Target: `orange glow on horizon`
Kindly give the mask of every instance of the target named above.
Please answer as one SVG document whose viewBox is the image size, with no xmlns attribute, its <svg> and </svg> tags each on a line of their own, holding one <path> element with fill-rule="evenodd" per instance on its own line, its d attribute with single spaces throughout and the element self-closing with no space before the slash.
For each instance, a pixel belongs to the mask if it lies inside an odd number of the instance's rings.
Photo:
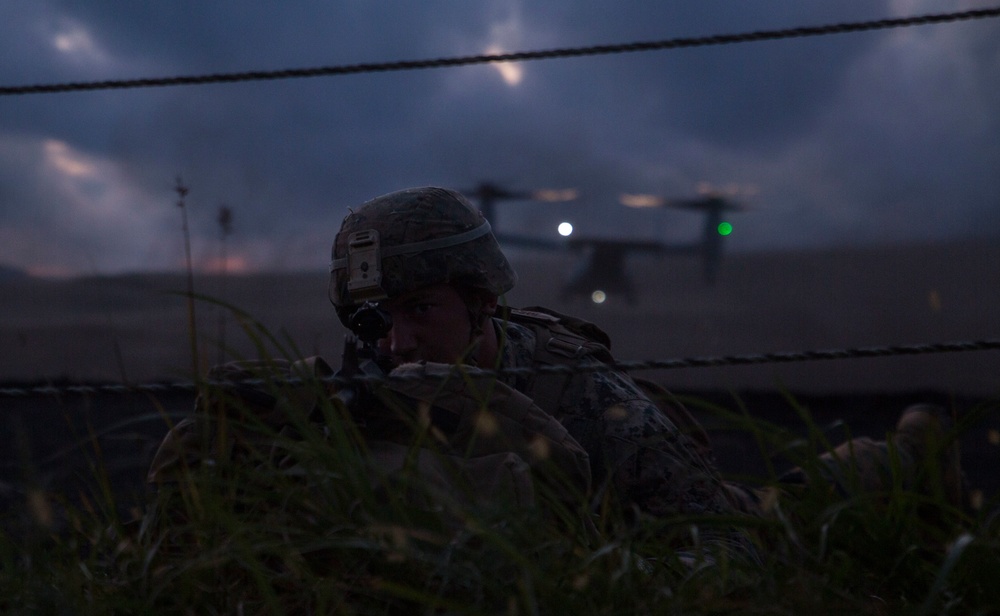
<svg viewBox="0 0 1000 616">
<path fill-rule="evenodd" d="M 28 265 L 23 270 L 31 277 L 56 279 L 71 278 L 81 274 L 65 266 L 55 265 Z"/>
<path fill-rule="evenodd" d="M 202 263 L 198 269 L 199 272 L 209 274 L 220 274 L 224 273 L 238 275 L 252 273 L 257 270 L 251 266 L 245 257 L 238 255 L 229 255 L 224 262 L 218 257 L 212 258 Z"/>
</svg>

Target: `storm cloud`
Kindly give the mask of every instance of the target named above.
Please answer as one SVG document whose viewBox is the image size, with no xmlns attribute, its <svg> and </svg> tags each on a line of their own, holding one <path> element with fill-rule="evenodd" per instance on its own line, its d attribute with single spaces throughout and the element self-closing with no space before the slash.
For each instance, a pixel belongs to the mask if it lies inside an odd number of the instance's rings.
<svg viewBox="0 0 1000 616">
<path fill-rule="evenodd" d="M 1000 20 L 986 20 L 716 47 L 311 79 L 0 97 L 0 263 L 44 274 L 78 274 L 178 268 L 183 260 L 174 182 L 179 174 L 191 189 L 188 202 L 196 258 L 205 265 L 215 253 L 217 209 L 232 206 L 236 223 L 229 250 L 235 262 L 248 269 L 310 269 L 323 267 L 330 242 L 348 208 L 373 196 L 411 185 L 440 184 L 462 189 L 489 180 L 512 189 L 576 188 L 581 198 L 568 204 L 505 203 L 495 221 L 504 231 L 539 232 L 566 218 L 587 235 L 684 241 L 701 222 L 682 211 L 624 209 L 617 201 L 622 192 L 690 197 L 701 183 L 738 187 L 751 212 L 740 214 L 729 242 L 733 250 L 768 250 L 852 244 L 879 245 L 999 234 L 1000 200 Z M 189 0 L 167 3 L 11 2 L 0 5 L 0 82 L 4 85 L 267 70 L 607 44 L 864 20 L 973 8 L 968 3 L 895 0 L 820 5 L 787 1 L 671 3 L 482 2 L 206 3 Z"/>
</svg>

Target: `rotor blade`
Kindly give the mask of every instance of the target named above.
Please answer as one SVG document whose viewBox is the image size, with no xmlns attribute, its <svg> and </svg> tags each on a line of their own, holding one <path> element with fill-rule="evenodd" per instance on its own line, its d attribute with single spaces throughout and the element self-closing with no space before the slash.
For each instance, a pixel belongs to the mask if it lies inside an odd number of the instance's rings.
<svg viewBox="0 0 1000 616">
<path fill-rule="evenodd" d="M 568 242 L 559 240 L 525 236 L 516 234 L 495 233 L 497 240 L 501 245 L 513 247 L 550 251 L 558 251 L 565 250 L 568 246 Z"/>
<path fill-rule="evenodd" d="M 628 254 L 632 253 L 657 254 L 685 254 L 697 252 L 701 244 L 666 244 L 662 242 L 653 240 L 629 240 L 593 237 L 571 237 L 566 244 L 573 250 L 590 249 L 594 251 L 599 251 L 603 254 Z"/>
<path fill-rule="evenodd" d="M 530 193 L 522 191 L 511 191 L 489 182 L 481 182 L 473 188 L 466 190 L 458 190 L 463 194 L 469 197 L 482 200 L 487 199 L 493 201 L 523 199 L 531 199 Z"/>
<path fill-rule="evenodd" d="M 696 190 L 699 195 L 705 197 L 729 198 L 730 199 L 744 197 L 753 197 L 759 194 L 759 188 L 756 184 L 748 183 L 745 184 L 733 182 L 723 185 L 715 185 L 707 181 L 703 181 L 698 183 Z"/>
<path fill-rule="evenodd" d="M 481 200 L 487 199 L 492 201 L 513 200 L 530 200 L 546 202 L 558 202 L 571 201 L 578 198 L 578 191 L 572 188 L 566 189 L 539 189 L 531 191 L 513 191 L 488 182 L 481 182 L 474 188 L 467 190 L 458 190 L 463 194 L 469 197 Z"/>
<path fill-rule="evenodd" d="M 747 210 L 745 206 L 741 204 L 719 196 L 706 196 L 706 197 L 675 199 L 665 199 L 662 207 L 706 211 L 716 210 L 721 211 L 742 211 Z"/>
<path fill-rule="evenodd" d="M 666 200 L 662 197 L 646 194 L 635 194 L 625 193 L 620 195 L 619 202 L 628 207 L 638 208 L 663 207 Z"/>
<path fill-rule="evenodd" d="M 574 188 L 566 189 L 542 189 L 536 190 L 530 193 L 530 198 L 537 201 L 546 202 L 563 202 L 572 201 L 578 199 L 579 195 L 578 191 Z"/>
</svg>

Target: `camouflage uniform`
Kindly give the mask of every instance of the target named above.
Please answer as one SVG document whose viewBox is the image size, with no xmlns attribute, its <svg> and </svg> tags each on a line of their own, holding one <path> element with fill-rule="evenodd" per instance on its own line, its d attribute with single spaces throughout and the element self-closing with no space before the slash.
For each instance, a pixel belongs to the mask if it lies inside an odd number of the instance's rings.
<svg viewBox="0 0 1000 616">
<path fill-rule="evenodd" d="M 681 513 L 725 513 L 733 511 L 718 474 L 710 462 L 696 453 L 695 447 L 628 376 L 620 372 L 584 369 L 575 373 L 564 387 L 554 415 L 589 454 L 596 501 L 610 488 L 626 505 L 634 505 L 642 512 L 657 516 Z M 494 319 L 494 326 L 503 342 L 500 363 L 500 372 L 534 366 L 536 338 L 531 329 L 520 324 Z M 534 375 L 515 372 L 502 377 L 503 382 L 522 392 L 532 392 Z M 583 368 L 600 362 L 593 357 L 580 360 Z"/>
<path fill-rule="evenodd" d="M 942 407 L 932 404 L 915 404 L 904 409 L 892 435 L 885 440 L 877 440 L 866 437 L 853 438 L 818 456 L 816 474 L 833 492 L 844 497 L 863 494 L 885 499 L 896 489 L 940 497 L 940 502 L 958 510 L 969 505 L 965 477 L 961 467 L 959 446 L 950 414 Z M 789 483 L 807 485 L 812 480 L 803 469 L 795 468 L 783 477 Z"/>
</svg>

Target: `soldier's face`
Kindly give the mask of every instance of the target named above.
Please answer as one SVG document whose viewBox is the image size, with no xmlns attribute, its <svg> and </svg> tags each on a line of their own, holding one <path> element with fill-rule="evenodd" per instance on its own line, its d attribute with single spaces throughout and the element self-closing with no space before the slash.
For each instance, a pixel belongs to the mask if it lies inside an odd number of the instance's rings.
<svg viewBox="0 0 1000 616">
<path fill-rule="evenodd" d="M 419 289 L 382 302 L 379 306 L 392 316 L 392 328 L 387 337 L 379 341 L 379 351 L 390 356 L 395 364 L 424 360 L 429 362 L 454 363 L 465 357 L 470 348 L 471 323 L 469 313 L 463 298 L 451 285 L 438 284 Z"/>
</svg>

